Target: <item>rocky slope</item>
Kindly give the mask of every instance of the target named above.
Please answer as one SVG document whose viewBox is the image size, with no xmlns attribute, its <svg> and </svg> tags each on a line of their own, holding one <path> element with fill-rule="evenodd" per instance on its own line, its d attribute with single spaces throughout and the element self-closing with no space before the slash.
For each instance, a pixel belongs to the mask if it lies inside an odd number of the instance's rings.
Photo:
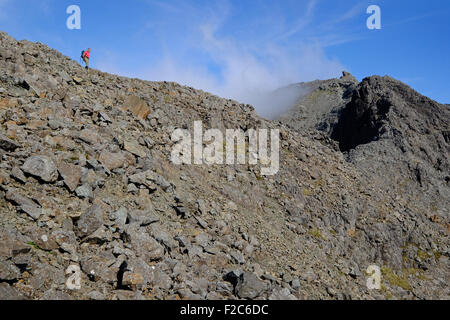
<svg viewBox="0 0 450 320">
<path fill-rule="evenodd" d="M 359 83 L 347 73 L 343 78 L 311 84 L 311 94 L 321 93 L 301 108 L 306 117 L 290 116 L 291 121 L 268 121 L 259 117 L 252 107 L 173 83 L 157 83 L 119 77 L 93 70 L 88 73 L 74 61 L 42 44 L 16 40 L 0 32 L 0 157 L 0 298 L 51 299 L 370 299 L 401 298 L 416 299 L 449 298 L 449 158 L 448 108 L 423 97 L 392 79 L 374 77 Z M 259 165 L 175 165 L 169 160 L 174 143 L 170 137 L 175 128 L 192 129 L 195 120 L 202 120 L 205 127 L 223 129 L 275 128 L 281 131 L 280 170 L 276 176 L 262 176 Z M 365 269 L 373 263 L 382 269 L 381 290 L 368 290 Z M 70 291 L 65 282 L 74 275 L 65 273 L 71 265 L 81 269 L 80 289 Z M 318 103 L 320 109 L 308 108 Z"/>
</svg>

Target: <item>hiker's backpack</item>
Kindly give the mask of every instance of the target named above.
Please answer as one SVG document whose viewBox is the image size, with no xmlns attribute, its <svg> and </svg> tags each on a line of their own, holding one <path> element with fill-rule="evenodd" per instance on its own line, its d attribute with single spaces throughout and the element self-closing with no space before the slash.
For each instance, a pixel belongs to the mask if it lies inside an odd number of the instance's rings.
<svg viewBox="0 0 450 320">
<path fill-rule="evenodd" d="M 84 58 L 84 53 L 85 53 L 84 49 L 81 53 L 81 58 Z"/>
</svg>

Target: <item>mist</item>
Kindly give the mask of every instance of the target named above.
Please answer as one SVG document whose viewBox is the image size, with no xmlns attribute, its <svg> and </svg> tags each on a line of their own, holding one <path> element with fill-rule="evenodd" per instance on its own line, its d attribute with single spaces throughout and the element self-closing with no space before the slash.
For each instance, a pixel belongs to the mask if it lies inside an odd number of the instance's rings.
<svg viewBox="0 0 450 320">
<path fill-rule="evenodd" d="M 253 105 L 259 115 L 267 119 L 273 119 L 289 110 L 305 92 L 297 83 L 321 79 L 326 79 L 338 76 L 345 69 L 339 62 L 326 58 L 322 48 L 314 44 L 304 44 L 293 52 L 281 47 L 262 48 L 256 52 L 242 46 L 234 39 L 222 40 L 205 36 L 203 46 L 196 47 L 209 55 L 210 59 L 214 62 L 215 68 L 211 69 L 186 56 L 177 56 L 169 53 L 143 74 L 144 79 L 159 81 L 172 81 L 206 91 L 227 99 L 232 99 L 241 103 Z"/>
<path fill-rule="evenodd" d="M 276 90 L 263 92 L 253 95 L 249 94 L 245 99 L 246 103 L 253 105 L 259 115 L 269 120 L 273 120 L 286 113 L 296 105 L 299 99 L 308 93 L 308 91 L 300 85 L 291 85 Z"/>
</svg>

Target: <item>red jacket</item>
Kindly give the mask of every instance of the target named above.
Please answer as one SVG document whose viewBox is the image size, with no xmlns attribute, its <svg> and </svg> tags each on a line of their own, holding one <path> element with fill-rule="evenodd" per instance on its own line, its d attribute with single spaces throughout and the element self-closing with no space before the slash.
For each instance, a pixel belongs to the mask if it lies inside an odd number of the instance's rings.
<svg viewBox="0 0 450 320">
<path fill-rule="evenodd" d="M 84 55 L 88 60 L 90 57 L 90 52 L 86 51 L 85 50 Z"/>
</svg>

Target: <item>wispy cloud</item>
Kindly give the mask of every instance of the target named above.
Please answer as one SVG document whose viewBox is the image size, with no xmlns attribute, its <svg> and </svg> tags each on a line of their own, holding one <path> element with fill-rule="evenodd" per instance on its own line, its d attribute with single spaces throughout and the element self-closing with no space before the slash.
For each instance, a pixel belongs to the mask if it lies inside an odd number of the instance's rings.
<svg viewBox="0 0 450 320">
<path fill-rule="evenodd" d="M 361 1 L 359 2 L 358 2 L 345 12 L 337 15 L 334 19 L 331 20 L 326 22 L 327 25 L 331 27 L 335 27 L 337 25 L 352 19 L 359 15 L 364 14 L 366 9 L 368 5 L 367 1 Z"/>
<path fill-rule="evenodd" d="M 218 95 L 254 105 L 260 115 L 270 118 L 286 111 L 301 93 L 297 90 L 291 94 L 286 91 L 283 99 L 277 99 L 273 91 L 294 83 L 338 76 L 344 68 L 339 61 L 327 57 L 324 47 L 334 42 L 351 40 L 336 37 L 332 39 L 324 37 L 301 38 L 296 35 L 314 21 L 314 12 L 319 0 L 310 0 L 305 3 L 303 16 L 288 25 L 270 15 L 246 22 L 253 27 L 246 33 L 245 29 L 233 30 L 233 26 L 240 17 L 236 18 L 234 9 L 228 1 L 211 1 L 201 5 L 177 1 L 168 3 L 157 0 L 148 0 L 149 4 L 165 12 L 164 19 L 153 19 L 147 26 L 154 34 L 159 35 L 163 55 L 152 62 L 140 72 L 139 76 L 149 80 L 160 80 L 173 81 L 204 90 Z M 176 29 L 171 34 L 171 29 L 176 20 Z M 255 35 L 252 30 L 260 30 Z"/>
<path fill-rule="evenodd" d="M 318 0 L 309 0 L 309 2 L 307 3 L 305 12 L 303 16 L 295 22 L 295 24 L 286 32 L 280 36 L 280 39 L 285 39 L 290 37 L 294 35 L 303 29 L 311 23 L 313 19 L 314 11 L 318 2 Z"/>
</svg>

